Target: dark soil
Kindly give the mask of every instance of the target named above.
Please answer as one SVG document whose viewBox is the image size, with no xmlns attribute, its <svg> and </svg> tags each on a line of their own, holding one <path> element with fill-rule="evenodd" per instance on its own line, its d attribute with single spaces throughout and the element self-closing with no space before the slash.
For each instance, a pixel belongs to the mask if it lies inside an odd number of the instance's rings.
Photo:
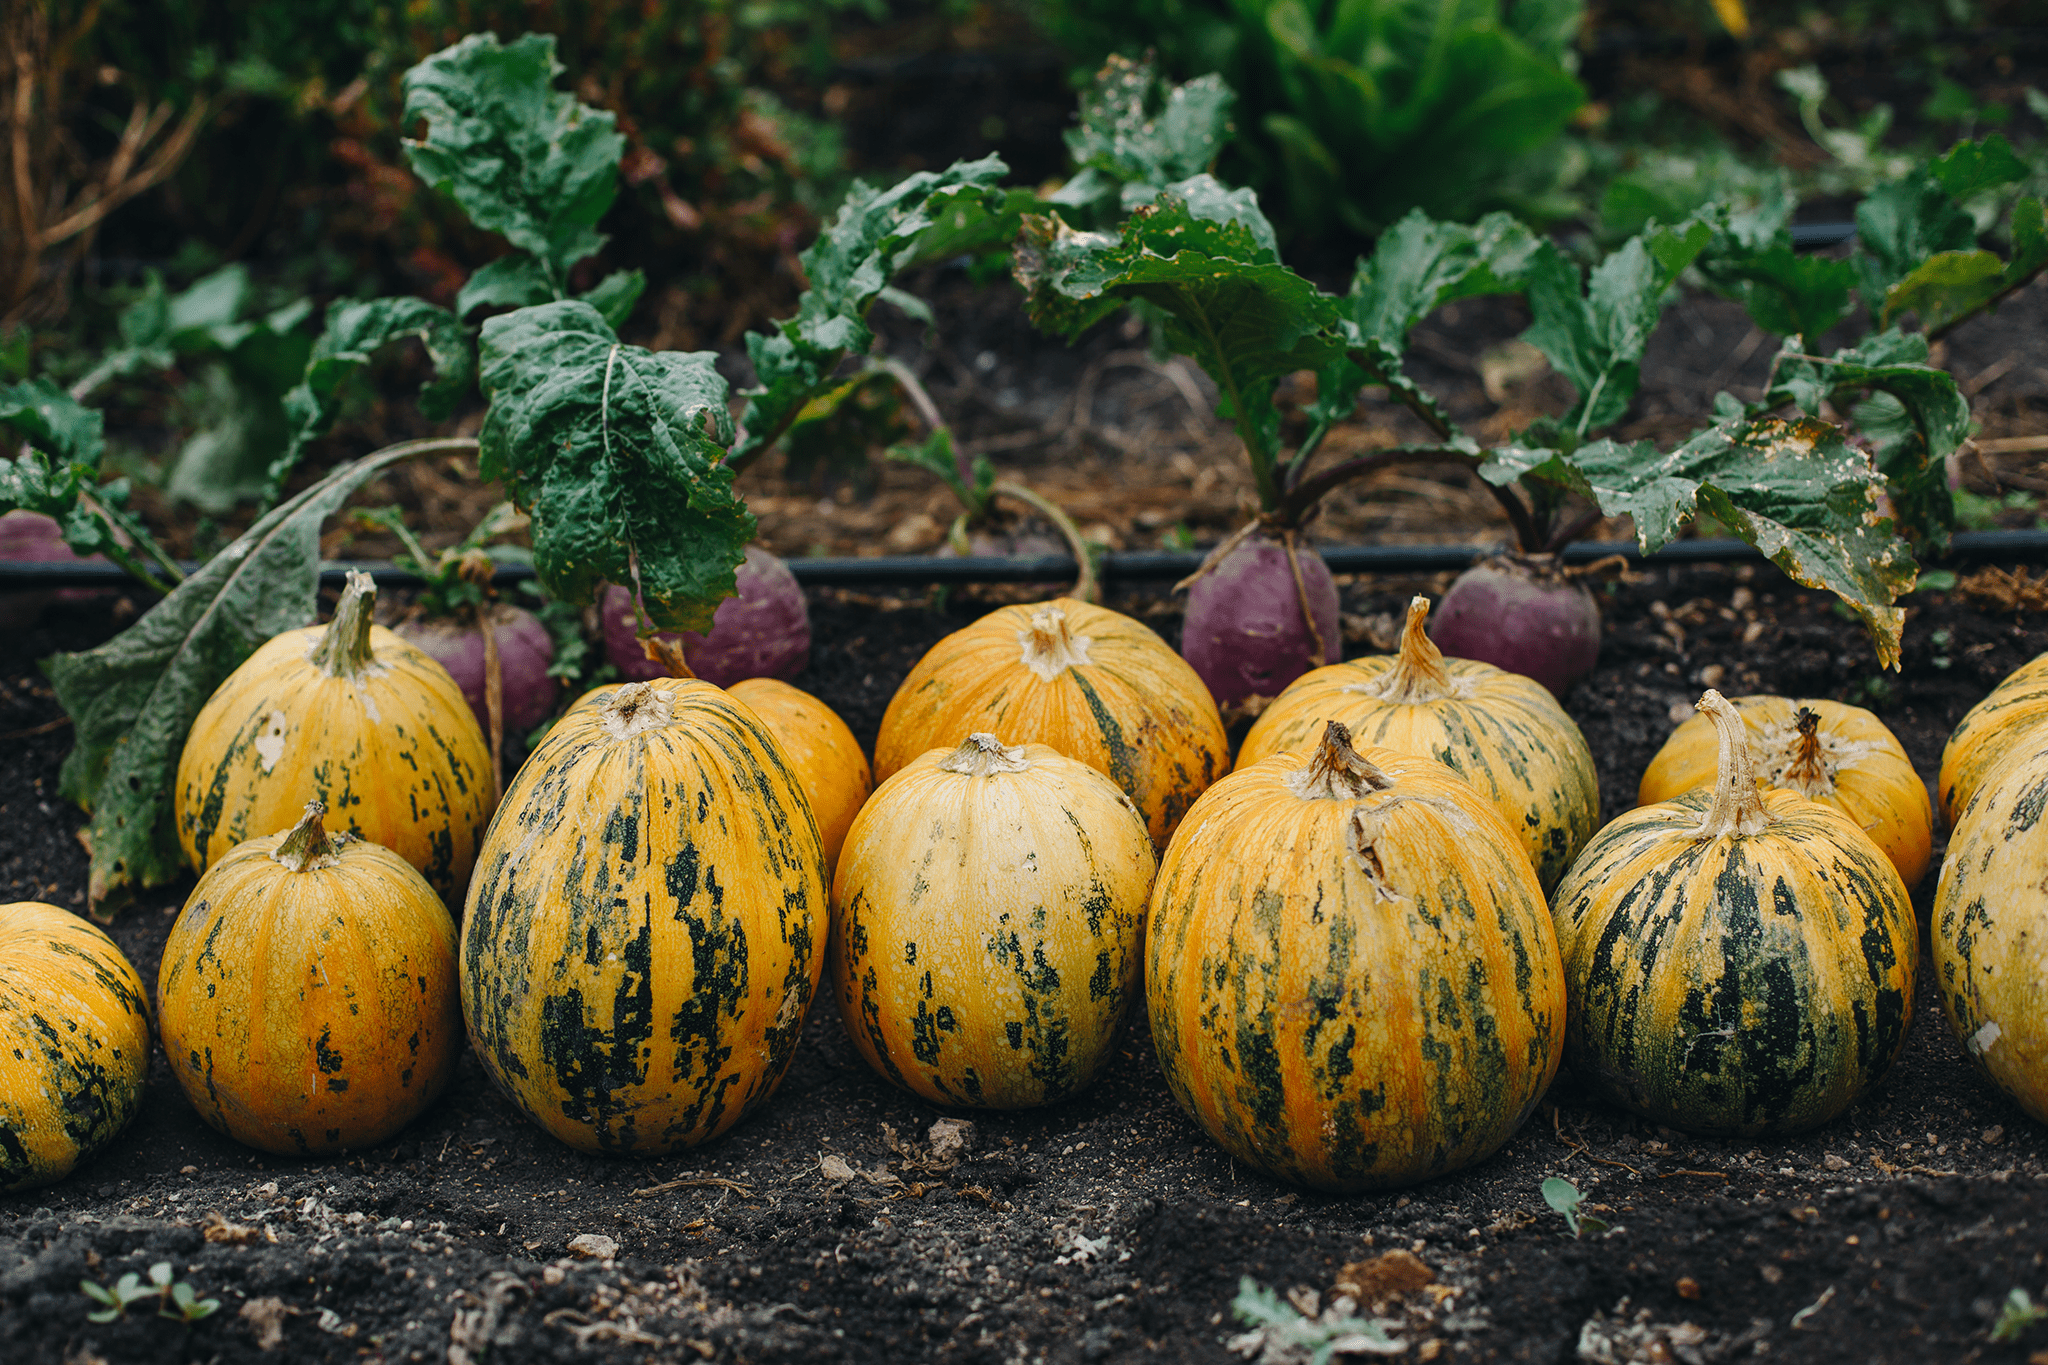
<svg viewBox="0 0 2048 1365">
<path fill-rule="evenodd" d="M 546 1138 L 494 1092 L 467 1056 L 449 1094 L 398 1140 L 341 1160 L 291 1161 L 244 1150 L 202 1125 L 158 1058 L 137 1120 L 115 1144 L 62 1183 L 0 1205 L 0 1360 L 252 1361 L 273 1350 L 324 1360 L 1226 1360 L 1240 1278 L 1328 1297 L 1343 1267 L 1398 1249 L 1420 1258 L 1435 1283 L 1383 1307 L 1412 1360 L 2021 1360 L 2048 1346 L 2048 1324 L 1999 1345 L 1988 1334 L 2011 1289 L 2048 1299 L 2048 1137 L 1976 1076 L 1950 1032 L 1923 971 L 1916 1024 L 1897 1070 L 1838 1123 L 1793 1139 L 1701 1141 L 1592 1103 L 1564 1076 L 1520 1135 L 1476 1169 L 1397 1194 L 1337 1198 L 1290 1190 L 1233 1165 L 1168 1098 L 1141 1018 L 1127 1022 L 1108 1073 L 1078 1101 L 1037 1113 L 974 1113 L 970 1151 L 954 1164 L 933 1155 L 927 1132 L 943 1113 L 888 1086 L 850 1048 L 827 992 L 783 1087 L 763 1110 L 710 1147 L 649 1163 L 582 1157 Z M 1939 594 L 1914 597 L 1902 674 L 1879 674 L 1860 628 L 1769 570 L 1665 569 L 1611 588 L 1603 666 L 1569 701 L 1599 760 L 1606 811 L 1628 808 L 1638 773 L 1701 686 L 1840 697 L 1877 709 L 1930 778 L 1950 727 L 2001 676 L 2048 646 L 2048 625 L 1989 617 Z M 0 895 L 78 905 L 86 874 L 76 815 L 53 791 L 69 738 L 56 708 L 29 660 L 110 634 L 116 603 L 49 612 L 44 627 L 10 639 L 0 671 Z M 817 640 L 805 685 L 838 707 L 869 744 L 890 692 L 922 650 L 982 607 L 822 594 L 812 601 Z M 89 1324 L 81 1278 L 106 1283 L 162 1260 L 220 1310 L 190 1327 L 156 1316 L 152 1299 L 110 1325 Z M 148 894 L 113 931 L 147 981 L 187 885 Z M 1383 636 L 1408 594 L 1441 581 L 1347 584 L 1348 635 Z M 1552 1174 L 1573 1180 L 1613 1229 L 1574 1240 L 1538 1191 Z M 583 1233 L 615 1240 L 612 1257 L 575 1259 L 568 1244 Z M 1137 598 L 1121 604 L 1174 633 L 1171 605 Z"/>
</svg>

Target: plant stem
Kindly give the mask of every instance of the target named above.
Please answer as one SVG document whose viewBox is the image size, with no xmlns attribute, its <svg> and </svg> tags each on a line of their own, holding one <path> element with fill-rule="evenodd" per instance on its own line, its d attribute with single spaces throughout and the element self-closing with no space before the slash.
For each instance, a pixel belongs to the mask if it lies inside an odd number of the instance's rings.
<svg viewBox="0 0 2048 1365">
<path fill-rule="evenodd" d="M 1094 603 L 1099 600 L 1099 589 L 1093 559 L 1074 522 L 1057 504 L 1020 484 L 1000 480 L 992 486 L 991 493 L 1008 496 L 1024 503 L 1051 521 L 1068 544 L 1076 559 L 1078 570 L 1076 583 L 1070 595 L 1079 600 Z"/>
<path fill-rule="evenodd" d="M 1749 744 L 1747 724 L 1735 709 L 1717 690 L 1708 689 L 1694 708 L 1707 714 L 1714 724 L 1718 741 L 1717 777 L 1714 796 L 1697 829 L 1695 838 L 1713 839 L 1759 835 L 1772 821 L 1759 789 Z"/>
<path fill-rule="evenodd" d="M 2003 288 L 1999 292 L 1969 311 L 1926 333 L 1930 345 L 1944 338 L 1958 326 L 1983 312 L 1994 309 L 2007 298 L 2032 282 L 2048 267 L 2048 262 L 2028 273 L 2022 278 Z"/>
<path fill-rule="evenodd" d="M 1288 524 L 1297 524 L 1322 497 L 1339 486 L 1386 466 L 1410 461 L 1455 458 L 1469 462 L 1470 457 L 1448 445 L 1426 444 L 1395 446 L 1340 462 L 1299 483 L 1289 491 L 1276 510 L 1280 520 Z"/>
<path fill-rule="evenodd" d="M 333 866 L 337 863 L 339 850 L 349 837 L 345 833 L 331 836 L 325 831 L 322 818 L 328 809 L 324 802 L 316 799 L 307 804 L 302 819 L 288 832 L 270 856 L 275 861 L 298 874 Z"/>
<path fill-rule="evenodd" d="M 1309 431 L 1293 457 L 1281 466 L 1281 485 L 1284 491 L 1291 491 L 1298 482 L 1332 426 L 1332 422 L 1325 421 L 1316 423 Z"/>
<path fill-rule="evenodd" d="M 374 658 L 370 640 L 377 590 L 371 575 L 350 569 L 344 591 L 331 621 L 309 658 L 328 677 L 357 678 Z"/>
<path fill-rule="evenodd" d="M 1605 514 L 1596 506 L 1569 522 L 1551 536 L 1543 548 L 1543 553 L 1556 554 L 1602 520 Z"/>
</svg>

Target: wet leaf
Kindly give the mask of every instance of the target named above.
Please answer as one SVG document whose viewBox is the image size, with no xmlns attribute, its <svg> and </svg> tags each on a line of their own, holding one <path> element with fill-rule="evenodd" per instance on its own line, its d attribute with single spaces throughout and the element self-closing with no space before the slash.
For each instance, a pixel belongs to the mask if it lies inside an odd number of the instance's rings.
<svg viewBox="0 0 2048 1365">
<path fill-rule="evenodd" d="M 1535 256 L 1538 238 L 1524 225 L 1507 213 L 1491 213 L 1474 226 L 1433 221 L 1419 210 L 1414 210 L 1381 235 L 1370 260 L 1361 261 L 1345 301 L 1347 315 L 1364 334 L 1401 350 L 1412 327 L 1436 308 L 1460 298 L 1518 291 Z"/>
</svg>

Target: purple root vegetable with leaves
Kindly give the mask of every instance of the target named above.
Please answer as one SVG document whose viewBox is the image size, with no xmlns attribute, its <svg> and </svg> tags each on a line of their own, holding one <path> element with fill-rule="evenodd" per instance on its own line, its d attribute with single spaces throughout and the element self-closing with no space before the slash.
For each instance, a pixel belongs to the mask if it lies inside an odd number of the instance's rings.
<svg viewBox="0 0 2048 1365">
<path fill-rule="evenodd" d="M 748 546 L 736 577 L 736 594 L 719 603 L 708 634 L 659 632 L 655 637 L 680 644 L 693 676 L 721 687 L 752 677 L 792 679 L 808 665 L 812 633 L 802 588 L 784 562 L 758 546 Z M 630 682 L 672 676 L 661 664 L 648 658 L 641 641 L 649 633 L 628 589 L 613 584 L 605 590 L 600 607 L 606 659 Z"/>
</svg>

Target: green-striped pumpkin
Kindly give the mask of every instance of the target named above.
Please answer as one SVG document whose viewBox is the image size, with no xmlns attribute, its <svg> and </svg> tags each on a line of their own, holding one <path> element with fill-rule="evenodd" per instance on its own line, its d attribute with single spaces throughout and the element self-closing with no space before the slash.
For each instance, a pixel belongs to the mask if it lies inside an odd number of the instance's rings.
<svg viewBox="0 0 2048 1365">
<path fill-rule="evenodd" d="M 494 1081 L 546 1131 L 585 1151 L 655 1155 L 715 1138 L 769 1097 L 789 1063 L 820 977 L 828 918 L 822 844 L 800 782 L 771 734 L 751 710 L 715 686 L 691 679 L 598 688 L 578 702 L 523 765 L 486 833 L 469 893 L 459 952 L 461 1000 L 471 1042 Z"/>
<path fill-rule="evenodd" d="M 1994 777 L 2010 756 L 2039 744 L 2048 734 L 2040 728 L 2048 718 L 2048 652 L 2017 668 L 1963 716 L 1945 745 L 1936 788 L 1945 824 L 1954 829 L 1980 786 Z"/>
</svg>

